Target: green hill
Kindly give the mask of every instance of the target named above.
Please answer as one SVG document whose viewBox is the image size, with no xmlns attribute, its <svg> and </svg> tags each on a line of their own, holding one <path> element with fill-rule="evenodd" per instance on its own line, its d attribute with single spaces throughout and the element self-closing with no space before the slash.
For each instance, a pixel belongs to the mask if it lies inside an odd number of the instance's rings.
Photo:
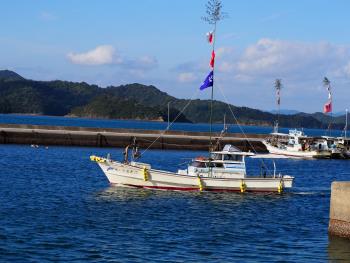
<svg viewBox="0 0 350 263">
<path fill-rule="evenodd" d="M 24 79 L 24 78 L 18 74 L 12 71 L 6 70 L 1 70 L 0 73 L 0 80 L 9 81 L 25 80 Z"/>
<path fill-rule="evenodd" d="M 208 123 L 210 112 L 209 108 L 210 100 L 196 100 L 178 99 L 152 86 L 148 86 L 136 83 L 115 87 L 101 88 L 95 85 L 90 85 L 84 82 L 78 83 L 58 80 L 54 81 L 38 81 L 28 80 L 11 71 L 3 70 L 0 74 L 0 113 L 24 113 L 63 116 L 67 115 L 85 117 L 120 119 L 133 119 L 167 121 L 168 110 L 167 106 L 170 101 L 170 119 L 173 120 L 179 114 L 178 122 Z M 247 125 L 273 125 L 277 115 L 271 113 L 246 107 L 238 107 L 218 101 L 213 101 L 213 123 L 222 123 L 224 114 L 228 123 L 237 123 L 231 113 L 231 109 L 239 123 Z M 321 113 L 308 114 L 303 112 L 292 115 L 280 115 L 280 127 L 327 128 L 331 119 L 333 123 L 332 127 L 342 129 L 345 121 L 345 116 L 341 116 L 330 119 L 330 117 Z M 187 106 L 182 114 L 179 113 Z"/>
</svg>

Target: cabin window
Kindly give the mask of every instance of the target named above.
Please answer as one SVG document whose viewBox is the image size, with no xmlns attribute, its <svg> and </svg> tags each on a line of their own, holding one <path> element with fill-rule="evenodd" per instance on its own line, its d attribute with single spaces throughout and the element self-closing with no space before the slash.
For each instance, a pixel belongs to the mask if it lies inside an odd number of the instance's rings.
<svg viewBox="0 0 350 263">
<path fill-rule="evenodd" d="M 205 163 L 203 162 L 194 161 L 192 164 L 193 167 L 204 168 L 205 168 Z"/>
<path fill-rule="evenodd" d="M 211 157 L 213 160 L 222 160 L 222 155 L 220 154 L 212 154 Z"/>
<path fill-rule="evenodd" d="M 240 155 L 224 155 L 224 160 L 233 161 L 242 161 L 242 156 Z"/>
</svg>

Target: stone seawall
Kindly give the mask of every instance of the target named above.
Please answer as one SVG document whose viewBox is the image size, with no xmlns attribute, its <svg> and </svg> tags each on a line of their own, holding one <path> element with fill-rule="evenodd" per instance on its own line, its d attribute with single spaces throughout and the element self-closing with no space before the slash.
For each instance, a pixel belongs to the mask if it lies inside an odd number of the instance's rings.
<svg viewBox="0 0 350 263">
<path fill-rule="evenodd" d="M 166 149 L 208 150 L 209 142 L 209 133 L 201 132 L 173 131 L 127 129 L 97 128 L 56 126 L 23 125 L 21 124 L 0 124 L 0 143 L 5 144 L 25 144 L 48 145 L 79 146 L 102 147 L 124 147 L 133 142 L 134 137 L 141 148 Z M 254 149 L 258 152 L 266 152 L 266 148 L 262 143 L 262 139 L 267 135 L 255 134 L 248 134 L 247 137 L 242 134 L 234 133 L 228 133 L 220 141 L 220 145 L 231 144 L 236 146 L 245 151 L 253 151 Z M 217 133 L 212 133 L 213 143 L 221 135 Z"/>
<path fill-rule="evenodd" d="M 349 238 L 350 240 L 350 182 L 333 182 L 331 188 L 330 216 L 329 227 L 329 234 Z"/>
</svg>

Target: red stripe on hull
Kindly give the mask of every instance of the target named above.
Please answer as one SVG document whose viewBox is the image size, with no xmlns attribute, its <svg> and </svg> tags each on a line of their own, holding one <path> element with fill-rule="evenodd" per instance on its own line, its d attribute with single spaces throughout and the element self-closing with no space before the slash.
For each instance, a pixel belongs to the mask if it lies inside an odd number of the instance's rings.
<svg viewBox="0 0 350 263">
<path fill-rule="evenodd" d="M 151 189 L 160 190 L 179 191 L 200 191 L 200 189 L 195 187 L 177 187 L 157 186 L 146 186 L 138 185 L 126 184 L 122 184 L 125 186 L 137 188 Z M 219 192 L 241 192 L 240 188 L 234 189 L 214 188 L 207 188 L 209 189 L 205 189 L 202 191 Z M 244 192 L 252 192 L 267 193 L 278 192 L 277 189 L 252 189 L 248 189 Z"/>
</svg>

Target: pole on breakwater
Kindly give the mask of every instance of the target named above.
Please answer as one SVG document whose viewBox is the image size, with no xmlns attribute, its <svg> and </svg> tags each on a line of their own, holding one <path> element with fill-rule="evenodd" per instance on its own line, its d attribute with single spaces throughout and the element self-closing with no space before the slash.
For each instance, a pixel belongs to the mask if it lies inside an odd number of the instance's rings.
<svg viewBox="0 0 350 263">
<path fill-rule="evenodd" d="M 331 188 L 330 214 L 329 226 L 328 230 L 330 235 L 333 235 L 348 238 L 350 239 L 350 181 L 348 182 L 333 182 Z"/>
</svg>

